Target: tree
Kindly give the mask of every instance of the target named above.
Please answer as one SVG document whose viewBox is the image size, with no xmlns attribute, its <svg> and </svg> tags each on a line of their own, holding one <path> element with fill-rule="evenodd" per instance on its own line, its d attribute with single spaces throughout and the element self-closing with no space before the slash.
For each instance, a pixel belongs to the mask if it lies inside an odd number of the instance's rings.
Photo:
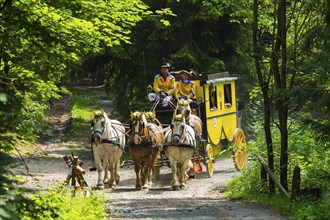
<svg viewBox="0 0 330 220">
<path fill-rule="evenodd" d="M 327 63 L 320 63 L 315 59 L 323 59 L 328 56 L 323 52 L 328 50 L 325 35 L 327 31 L 324 27 L 325 5 L 325 1 L 320 1 L 316 4 L 311 1 L 286 1 L 282 0 L 272 4 L 269 2 L 257 3 L 255 0 L 255 7 L 254 11 L 257 12 L 257 6 L 263 9 L 259 15 L 260 20 L 255 12 L 254 33 L 254 46 L 255 64 L 261 90 L 263 92 L 264 104 L 268 96 L 275 105 L 275 109 L 274 113 L 277 113 L 277 118 L 271 118 L 277 126 L 280 132 L 280 141 L 281 145 L 280 156 L 280 181 L 284 188 L 288 189 L 288 180 L 289 150 L 288 139 L 290 131 L 288 123 L 294 119 L 305 122 L 310 126 L 316 128 L 324 137 L 328 136 L 324 132 L 327 127 L 328 121 L 322 118 L 327 118 L 328 114 L 322 111 L 329 105 L 327 101 L 325 101 L 328 97 L 327 86 L 325 86 L 323 81 L 318 80 L 309 73 L 314 72 L 318 75 L 322 75 L 324 79 L 328 79 L 327 72 Z M 320 112 L 320 116 L 321 120 L 312 120 L 305 117 L 311 115 L 307 113 L 317 105 Z M 264 68 L 270 73 L 269 77 L 266 81 L 261 72 Z M 268 157 L 270 152 L 269 145 L 269 129 L 266 133 L 266 144 L 268 148 Z M 264 16 L 272 14 L 273 22 L 269 22 Z M 269 106 L 264 106 L 265 118 L 268 117 L 267 110 Z M 319 85 L 317 88 L 311 88 L 312 82 Z M 316 93 L 319 99 L 311 102 L 311 97 L 316 97 Z M 320 34 L 315 32 L 320 29 L 325 30 Z M 272 92 L 271 93 L 265 97 L 268 91 Z M 303 107 L 308 105 L 309 109 Z M 310 57 L 305 55 L 310 53 Z M 265 127 L 267 122 L 265 119 Z M 273 10 L 266 10 L 269 8 Z"/>
<path fill-rule="evenodd" d="M 145 16 L 149 14 L 148 7 L 140 0 L 124 2 L 118 0 L 109 2 L 100 0 L 94 1 L 85 0 L 73 1 L 51 1 L 47 0 L 37 1 L 21 0 L 23 1 L 1 1 L 0 10 L 0 90 L 7 94 L 7 103 L 1 103 L 0 110 L 2 124 L 7 127 L 0 132 L 11 131 L 33 134 L 38 127 L 40 117 L 48 107 L 48 101 L 52 98 L 59 98 L 58 94 L 63 91 L 58 84 L 68 73 L 80 67 L 81 59 L 87 54 L 98 54 L 106 47 L 111 47 L 130 42 L 129 38 L 132 28 Z"/>
<path fill-rule="evenodd" d="M 253 51 L 257 76 L 258 80 L 261 90 L 263 98 L 264 114 L 264 126 L 265 138 L 267 149 L 268 166 L 271 171 L 274 172 L 274 163 L 273 146 L 271 130 L 271 107 L 270 86 L 270 82 L 271 76 L 268 70 L 264 71 L 262 69 L 261 63 L 263 59 L 262 57 L 263 55 L 261 51 L 265 48 L 261 48 L 258 29 L 259 16 L 258 15 L 258 9 L 259 5 L 258 0 L 254 0 L 254 5 L 253 9 L 254 13 L 253 26 Z M 269 177 L 269 189 L 272 195 L 275 191 L 275 184 L 273 180 Z M 265 169 L 261 169 L 261 177 L 265 177 L 267 175 Z"/>
</svg>

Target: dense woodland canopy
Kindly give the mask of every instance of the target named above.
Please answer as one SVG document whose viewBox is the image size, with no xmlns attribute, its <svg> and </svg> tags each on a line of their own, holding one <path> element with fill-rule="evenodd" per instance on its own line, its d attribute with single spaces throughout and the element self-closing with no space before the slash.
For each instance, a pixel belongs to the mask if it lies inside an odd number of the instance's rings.
<svg viewBox="0 0 330 220">
<path fill-rule="evenodd" d="M 171 62 L 174 69 L 192 69 L 203 74 L 226 71 L 239 76 L 238 98 L 246 103 L 243 126 L 250 140 L 256 140 L 257 152 L 265 156 L 272 170 L 279 173 L 282 185 L 288 190 L 288 174 L 297 161 L 303 160 L 309 168 L 308 178 L 313 180 L 307 184 L 318 184 L 329 193 L 329 147 L 330 137 L 329 117 L 330 97 L 329 93 L 330 81 L 329 77 L 330 43 L 330 4 L 328 0 L 291 0 L 267 1 L 207 0 L 166 1 L 136 0 L 127 1 L 115 0 L 110 1 L 96 0 L 57 1 L 45 0 L 0 0 L 0 150 L 8 150 L 17 138 L 35 140 L 42 128 L 41 116 L 47 112 L 50 100 L 68 92 L 64 85 L 90 79 L 94 85 L 105 85 L 106 90 L 116 102 L 117 112 L 125 116 L 129 113 L 126 109 L 147 108 L 146 87 L 159 71 L 159 66 L 164 60 Z M 274 194 L 274 184 L 269 180 L 270 192 Z"/>
</svg>

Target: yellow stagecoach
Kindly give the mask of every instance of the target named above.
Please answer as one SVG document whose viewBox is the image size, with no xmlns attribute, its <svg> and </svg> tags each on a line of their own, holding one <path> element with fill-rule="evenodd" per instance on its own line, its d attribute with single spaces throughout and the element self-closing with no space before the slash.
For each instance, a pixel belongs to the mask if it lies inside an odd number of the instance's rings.
<svg viewBox="0 0 330 220">
<path fill-rule="evenodd" d="M 213 174 L 213 169 L 214 157 L 219 154 L 224 150 L 231 150 L 234 163 L 237 170 L 241 170 L 245 167 L 246 161 L 246 141 L 244 133 L 241 127 L 241 119 L 243 103 L 236 101 L 236 94 L 235 81 L 239 78 L 229 75 L 227 71 L 222 73 L 218 73 L 192 77 L 191 80 L 195 83 L 197 100 L 196 112 L 203 122 L 202 137 L 199 141 L 198 139 L 197 156 L 193 159 L 202 161 L 206 167 L 210 178 Z M 173 110 L 170 108 L 165 109 L 159 108 L 155 108 L 157 117 L 161 123 L 168 124 L 172 118 Z"/>
</svg>

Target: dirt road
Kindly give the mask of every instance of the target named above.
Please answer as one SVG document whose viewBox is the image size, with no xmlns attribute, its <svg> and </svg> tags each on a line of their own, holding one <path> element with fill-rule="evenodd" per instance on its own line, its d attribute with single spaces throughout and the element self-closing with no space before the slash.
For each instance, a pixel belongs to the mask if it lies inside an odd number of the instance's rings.
<svg viewBox="0 0 330 220">
<path fill-rule="evenodd" d="M 226 181 L 241 173 L 235 171 L 234 165 L 231 158 L 223 158 L 215 161 L 214 168 L 214 175 L 208 179 L 205 167 L 203 167 L 203 172 L 196 175 L 196 178 L 188 181 L 186 189 L 181 191 L 172 191 L 170 184 L 171 178 L 170 168 L 162 165 L 158 179 L 154 179 L 152 188 L 148 190 L 135 190 L 135 177 L 133 165 L 125 166 L 120 169 L 121 181 L 119 185 L 115 190 L 109 189 L 103 190 L 106 200 L 105 208 L 111 219 L 289 219 L 289 218 L 261 205 L 237 200 L 230 200 L 224 197 Z M 90 124 L 86 123 L 86 129 L 81 133 L 80 137 L 73 139 L 68 136 L 67 128 L 70 123 L 70 100 L 68 96 L 63 99 L 53 103 L 53 117 L 47 119 L 50 124 L 45 136 L 36 144 L 30 147 L 29 150 L 20 150 L 25 162 L 29 170 L 30 175 L 26 175 L 26 170 L 22 164 L 15 169 L 15 173 L 19 174 L 26 180 L 22 186 L 32 190 L 41 191 L 54 187 L 54 184 L 62 182 L 66 179 L 68 169 L 62 157 L 73 152 L 84 162 L 83 168 L 86 170 L 85 178 L 90 186 L 95 186 L 97 181 L 97 172 L 88 171 L 88 168 L 93 166 L 92 156 L 89 148 L 90 128 Z M 96 107 L 109 111 L 112 103 L 104 99 L 103 90 L 100 90 L 100 101 Z"/>
</svg>

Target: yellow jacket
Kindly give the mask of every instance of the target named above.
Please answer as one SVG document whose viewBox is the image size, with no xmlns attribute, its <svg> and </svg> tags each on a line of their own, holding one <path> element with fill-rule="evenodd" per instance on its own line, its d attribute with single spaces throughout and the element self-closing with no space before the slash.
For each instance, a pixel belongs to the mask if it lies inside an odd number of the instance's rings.
<svg viewBox="0 0 330 220">
<path fill-rule="evenodd" d="M 175 91 L 175 79 L 173 75 L 168 74 L 165 82 L 161 74 L 159 74 L 155 76 L 154 81 L 154 90 L 157 94 L 158 93 L 162 91 L 165 92 L 166 95 L 174 95 Z"/>
<path fill-rule="evenodd" d="M 196 98 L 195 93 L 195 84 L 191 81 L 188 79 L 186 82 L 182 81 L 177 82 L 176 91 L 176 97 L 178 100 L 179 96 L 181 96 L 185 97 L 186 96 L 190 99 L 194 99 Z"/>
</svg>

